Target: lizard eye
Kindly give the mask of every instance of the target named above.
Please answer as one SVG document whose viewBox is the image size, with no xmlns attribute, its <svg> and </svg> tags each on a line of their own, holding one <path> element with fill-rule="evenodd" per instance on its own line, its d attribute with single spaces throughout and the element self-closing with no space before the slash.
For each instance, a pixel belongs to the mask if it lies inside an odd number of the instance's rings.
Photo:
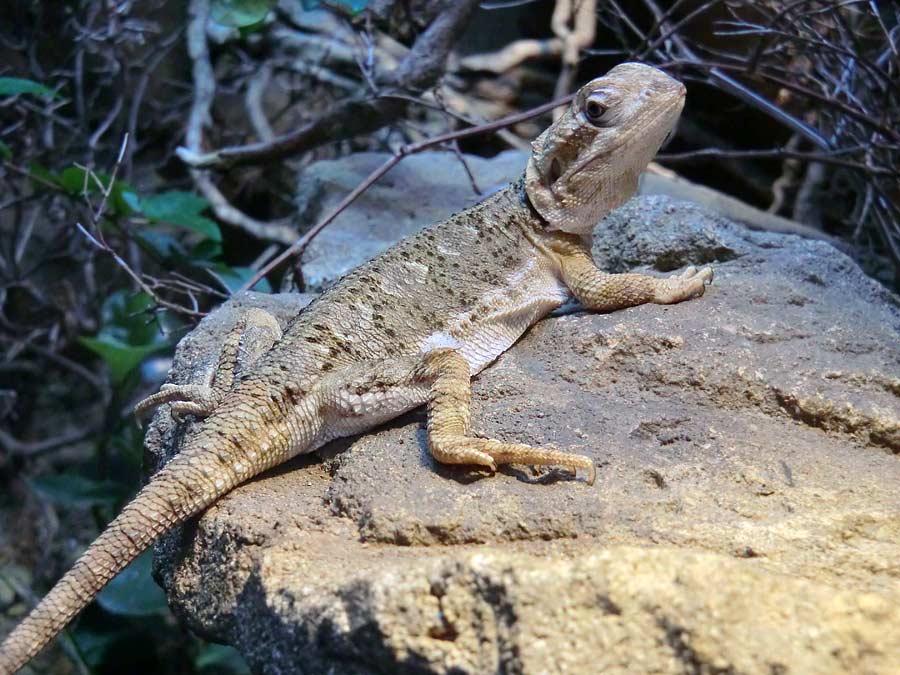
<svg viewBox="0 0 900 675">
<path fill-rule="evenodd" d="M 586 102 L 584 108 L 584 115 L 591 124 L 598 125 L 602 122 L 604 116 L 608 109 L 608 105 L 596 98 L 589 98 Z"/>
</svg>

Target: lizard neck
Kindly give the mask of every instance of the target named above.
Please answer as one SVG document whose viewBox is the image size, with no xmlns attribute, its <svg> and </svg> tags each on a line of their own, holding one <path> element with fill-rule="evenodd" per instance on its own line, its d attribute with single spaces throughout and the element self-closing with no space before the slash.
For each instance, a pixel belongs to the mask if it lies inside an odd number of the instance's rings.
<svg viewBox="0 0 900 675">
<path fill-rule="evenodd" d="M 526 174 L 523 173 L 518 180 L 510 184 L 507 189 L 520 210 L 528 214 L 526 218 L 514 218 L 513 221 L 532 245 L 542 254 L 553 262 L 555 266 L 559 266 L 559 253 L 568 253 L 574 249 L 591 250 L 592 232 L 582 235 L 554 230 L 550 224 L 537 210 L 532 203 L 526 188 Z"/>
</svg>

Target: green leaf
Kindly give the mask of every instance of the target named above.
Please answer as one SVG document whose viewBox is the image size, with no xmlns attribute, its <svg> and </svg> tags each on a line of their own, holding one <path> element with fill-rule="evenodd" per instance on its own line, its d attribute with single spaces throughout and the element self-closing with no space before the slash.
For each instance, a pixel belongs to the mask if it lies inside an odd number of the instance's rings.
<svg viewBox="0 0 900 675">
<path fill-rule="evenodd" d="M 368 0 L 302 0 L 302 7 L 307 11 L 318 8 L 323 5 L 341 10 L 345 10 L 352 14 L 355 14 L 363 10 L 368 4 Z"/>
<path fill-rule="evenodd" d="M 201 648 L 194 660 L 194 668 L 200 671 L 208 670 L 217 673 L 229 673 L 235 675 L 249 675 L 249 668 L 238 651 L 232 647 L 211 643 L 206 643 Z"/>
<path fill-rule="evenodd" d="M 79 166 L 70 166 L 63 170 L 55 181 L 74 197 L 86 193 L 99 195 L 109 187 L 112 177 L 106 173 L 94 171 L 89 171 Z M 128 215 L 134 212 L 140 212 L 137 207 L 138 200 L 135 190 L 130 184 L 120 180 L 116 180 L 109 195 L 108 204 L 112 211 L 121 215 Z"/>
<path fill-rule="evenodd" d="M 0 139 L 0 158 L 8 161 L 12 159 L 13 155 L 12 151 L 8 145 Z"/>
<path fill-rule="evenodd" d="M 275 4 L 277 0 L 214 0 L 211 7 L 211 13 L 213 20 L 220 24 L 237 28 L 246 28 L 262 22 Z"/>
<path fill-rule="evenodd" d="M 135 238 L 140 241 L 148 248 L 154 251 L 158 256 L 164 260 L 169 261 L 180 258 L 184 258 L 185 254 L 184 248 L 177 238 L 170 234 L 159 232 L 145 228 L 134 233 Z"/>
<path fill-rule="evenodd" d="M 263 29 L 266 24 L 265 19 L 256 23 L 243 26 L 239 27 L 238 31 L 241 38 L 246 38 L 246 37 Z"/>
<path fill-rule="evenodd" d="M 143 553 L 113 579 L 97 597 L 98 604 L 107 611 L 118 616 L 139 617 L 166 614 L 168 609 L 163 591 L 156 585 L 151 576 L 152 560 L 152 550 Z"/>
<path fill-rule="evenodd" d="M 96 184 L 84 168 L 72 166 L 63 170 L 59 176 L 59 182 L 61 186 L 73 195 L 81 194 L 86 191 L 91 192 L 95 192 L 99 189 Z"/>
<path fill-rule="evenodd" d="M 96 668 L 103 664 L 111 648 L 118 642 L 130 634 L 128 629 L 105 628 L 101 630 L 93 630 L 80 625 L 72 634 L 74 640 L 86 663 L 91 667 Z"/>
<path fill-rule="evenodd" d="M 327 0 L 327 4 L 341 8 L 344 8 L 355 14 L 363 10 L 368 5 L 368 0 Z"/>
<path fill-rule="evenodd" d="M 140 211 L 150 220 L 154 222 L 167 223 L 197 232 L 214 241 L 221 241 L 222 237 L 218 225 L 210 219 L 199 214 L 208 207 L 208 202 L 202 197 L 193 193 L 178 191 L 169 191 L 140 199 Z"/>
<path fill-rule="evenodd" d="M 30 94 L 54 98 L 60 97 L 56 92 L 42 84 L 26 79 L 20 78 L 0 77 L 0 96 L 4 96 L 24 94 Z"/>
<path fill-rule="evenodd" d="M 65 506 L 87 506 L 100 505 L 113 507 L 124 498 L 125 492 L 119 483 L 112 481 L 98 481 L 76 474 L 55 474 L 26 479 L 28 483 L 34 490 L 53 503 Z"/>
<path fill-rule="evenodd" d="M 142 206 L 147 217 L 163 220 L 170 217 L 175 217 L 180 214 L 187 213 L 195 214 L 204 211 L 209 205 L 205 198 L 194 193 L 183 191 L 168 191 L 163 193 L 159 193 L 142 199 Z"/>
<path fill-rule="evenodd" d="M 96 337 L 109 338 L 130 346 L 143 346 L 155 344 L 165 344 L 157 323 L 148 319 L 151 315 L 147 312 L 154 307 L 154 300 L 145 293 L 132 294 L 124 290 L 118 290 L 108 296 L 104 301 L 101 310 L 101 329 Z"/>
<path fill-rule="evenodd" d="M 132 346 L 121 342 L 114 338 L 108 337 L 80 337 L 79 342 L 86 347 L 101 356 L 109 368 L 112 379 L 115 385 L 120 386 L 124 384 L 130 372 L 152 353 L 162 350 L 166 345 L 155 344 L 139 346 Z"/>
<path fill-rule="evenodd" d="M 221 242 L 207 240 L 203 240 L 190 250 L 189 256 L 192 261 L 210 261 L 223 255 L 223 251 Z"/>
<path fill-rule="evenodd" d="M 40 180 L 53 185 L 60 185 L 59 177 L 44 166 L 33 161 L 29 166 L 29 173 L 34 177 Z M 37 185 L 44 189 L 44 185 L 36 181 Z"/>
<path fill-rule="evenodd" d="M 255 275 L 256 271 L 247 267 L 230 267 L 221 263 L 209 267 L 215 274 L 225 285 L 232 294 L 236 292 Z M 266 293 L 272 293 L 271 287 L 267 280 L 263 278 L 253 286 L 251 290 Z"/>
<path fill-rule="evenodd" d="M 140 199 L 134 189 L 129 185 L 120 183 L 121 187 L 120 192 L 122 202 L 134 213 L 140 213 L 141 211 Z"/>
</svg>

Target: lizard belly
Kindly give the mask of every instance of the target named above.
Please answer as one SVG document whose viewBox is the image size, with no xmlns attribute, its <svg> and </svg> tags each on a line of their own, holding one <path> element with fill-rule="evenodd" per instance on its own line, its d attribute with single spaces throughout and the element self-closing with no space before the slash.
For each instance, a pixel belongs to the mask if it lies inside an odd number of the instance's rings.
<svg viewBox="0 0 900 675">
<path fill-rule="evenodd" d="M 422 405 L 428 400 L 429 387 L 423 383 L 412 383 L 395 387 L 379 392 L 368 392 L 358 395 L 349 391 L 341 392 L 342 404 L 342 413 L 334 416 L 323 427 L 314 445 L 318 447 L 333 439 L 357 434 L 368 430 Z"/>
<path fill-rule="evenodd" d="M 420 343 L 420 351 L 427 352 L 434 349 L 449 348 L 458 350 L 468 362 L 472 375 L 477 374 L 513 345 L 527 329 L 545 315 L 562 305 L 571 297 L 568 288 L 554 275 L 547 270 L 535 275 L 521 273 L 510 278 L 503 288 L 492 292 L 473 308 L 449 324 L 445 329 L 431 333 Z"/>
</svg>

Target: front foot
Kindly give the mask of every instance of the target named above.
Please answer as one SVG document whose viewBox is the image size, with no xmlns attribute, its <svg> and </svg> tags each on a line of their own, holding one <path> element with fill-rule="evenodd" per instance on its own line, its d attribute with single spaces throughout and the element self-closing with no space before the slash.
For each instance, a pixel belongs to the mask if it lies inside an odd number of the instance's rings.
<svg viewBox="0 0 900 675">
<path fill-rule="evenodd" d="M 682 273 L 663 279 L 658 280 L 654 295 L 653 302 L 659 304 L 673 304 L 704 295 L 706 286 L 712 284 L 714 276 L 713 269 L 708 266 L 700 270 L 693 266 L 689 266 Z"/>
</svg>

